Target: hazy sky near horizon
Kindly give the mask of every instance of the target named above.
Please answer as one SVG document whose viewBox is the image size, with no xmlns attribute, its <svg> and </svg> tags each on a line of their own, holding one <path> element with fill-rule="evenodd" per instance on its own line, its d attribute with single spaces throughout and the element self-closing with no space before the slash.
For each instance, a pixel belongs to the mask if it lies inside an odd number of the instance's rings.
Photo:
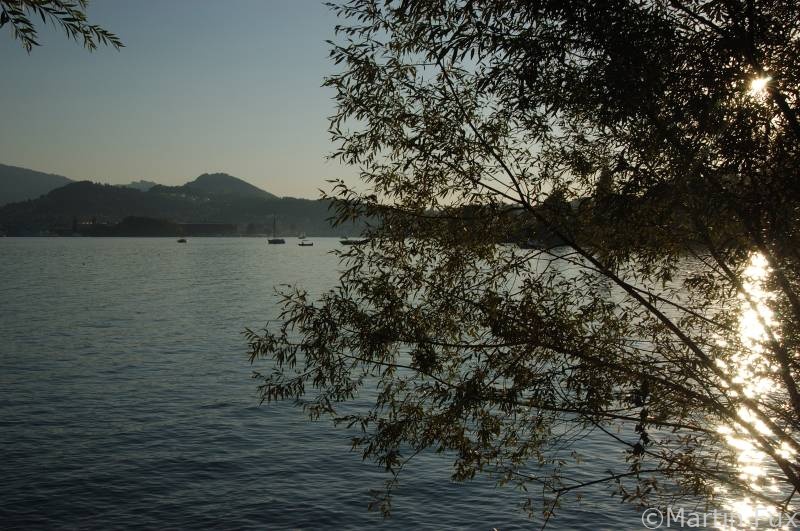
<svg viewBox="0 0 800 531">
<path fill-rule="evenodd" d="M 143 179 L 169 184 L 183 184 L 202 173 L 227 172 L 281 196 L 319 198 L 318 188 L 327 188 L 326 179 L 356 176 L 356 170 L 324 159 L 334 149 L 327 132 L 327 117 L 334 111 L 333 91 L 321 87 L 324 76 L 336 70 L 327 57 L 336 19 L 319 0 L 92 0 L 87 13 L 90 20 L 117 34 L 127 46 L 123 49 L 101 48 L 92 54 L 37 18 L 41 45 L 28 55 L 6 27 L 0 29 L 0 64 L 4 65 L 0 86 L 4 101 L 0 132 L 0 163 L 101 182 L 122 183 Z"/>
</svg>

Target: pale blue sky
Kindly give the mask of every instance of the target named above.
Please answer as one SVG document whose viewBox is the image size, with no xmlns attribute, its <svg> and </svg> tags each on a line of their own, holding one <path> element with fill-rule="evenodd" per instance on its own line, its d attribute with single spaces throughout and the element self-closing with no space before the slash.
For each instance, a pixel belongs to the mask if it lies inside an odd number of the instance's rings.
<svg viewBox="0 0 800 531">
<path fill-rule="evenodd" d="M 145 178 L 166 184 L 181 184 L 205 172 L 227 172 L 281 196 L 317 197 L 325 179 L 354 176 L 355 170 L 324 159 L 334 147 L 328 138 L 326 117 L 333 112 L 332 90 L 320 88 L 324 75 L 334 72 L 324 40 L 332 38 L 336 20 L 319 0 L 93 0 L 88 9 L 89 19 L 118 34 L 127 47 L 118 52 L 111 47 L 90 53 L 51 28 L 40 31 L 41 45 L 28 55 L 5 28 L 0 29 L 0 90 L 3 102 L 0 123 L 0 162 L 82 179 L 118 184 Z"/>
</svg>

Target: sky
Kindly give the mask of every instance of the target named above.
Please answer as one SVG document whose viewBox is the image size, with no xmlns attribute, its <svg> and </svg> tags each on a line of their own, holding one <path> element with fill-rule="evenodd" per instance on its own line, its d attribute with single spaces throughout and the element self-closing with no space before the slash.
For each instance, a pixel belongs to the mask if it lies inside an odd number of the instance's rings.
<svg viewBox="0 0 800 531">
<path fill-rule="evenodd" d="M 0 123 L 0 163 L 64 175 L 73 179 L 120 184 L 143 179 L 170 185 L 184 184 L 203 173 L 226 172 L 280 196 L 318 198 L 320 188 L 331 188 L 325 181 L 334 178 L 352 179 L 358 171 L 325 159 L 335 148 L 327 134 L 327 117 L 334 112 L 333 90 L 320 87 L 325 76 L 335 72 L 325 40 L 333 38 L 335 18 L 319 0 L 92 0 L 87 11 L 89 20 L 117 34 L 127 46 L 119 51 L 103 47 L 91 53 L 50 26 L 45 28 L 37 19 L 41 45 L 28 54 L 6 28 L 0 28 L 0 92 L 3 102 Z"/>
</svg>

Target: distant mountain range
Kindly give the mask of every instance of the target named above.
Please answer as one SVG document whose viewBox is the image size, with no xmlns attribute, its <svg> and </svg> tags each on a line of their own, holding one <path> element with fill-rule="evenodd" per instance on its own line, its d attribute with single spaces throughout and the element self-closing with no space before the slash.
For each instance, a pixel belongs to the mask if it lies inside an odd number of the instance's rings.
<svg viewBox="0 0 800 531">
<path fill-rule="evenodd" d="M 0 164 L 0 206 L 11 203 L 34 199 L 51 191 L 74 181 L 66 177 L 60 175 L 45 173 L 25 168 Z M 277 199 L 275 195 L 265 191 L 243 180 L 224 173 L 202 174 L 194 180 L 184 185 L 189 188 L 214 194 L 221 194 L 270 198 Z M 131 188 L 143 191 L 147 191 L 156 186 L 163 186 L 156 182 L 146 180 L 141 180 L 116 186 Z"/>
<path fill-rule="evenodd" d="M 242 235 L 271 234 L 274 220 L 278 234 L 288 236 L 304 233 L 310 236 L 340 235 L 346 232 L 356 234 L 356 227 L 332 229 L 327 220 L 330 214 L 327 201 L 290 198 L 280 198 L 245 181 L 224 173 L 204 174 L 181 186 L 167 186 L 141 180 L 121 187 L 84 181 L 72 181 L 64 177 L 8 166 L 0 166 L 0 190 L 7 190 L 0 197 L 0 205 L 9 197 L 17 201 L 0 206 L 0 232 L 9 235 L 68 234 L 99 235 Z"/>
</svg>

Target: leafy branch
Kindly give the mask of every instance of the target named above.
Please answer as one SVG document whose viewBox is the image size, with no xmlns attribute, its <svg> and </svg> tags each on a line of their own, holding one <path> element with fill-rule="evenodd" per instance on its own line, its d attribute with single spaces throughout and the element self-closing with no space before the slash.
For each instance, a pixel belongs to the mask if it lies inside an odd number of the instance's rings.
<svg viewBox="0 0 800 531">
<path fill-rule="evenodd" d="M 35 46 L 39 46 L 37 29 L 32 19 L 40 18 L 43 24 L 51 23 L 56 27 L 62 28 L 68 38 L 82 43 L 83 47 L 91 51 L 97 50 L 98 45 L 113 46 L 116 50 L 124 47 L 122 41 L 113 33 L 88 21 L 86 11 L 88 4 L 88 0 L 0 0 L 0 28 L 8 24 L 11 28 L 14 38 L 20 42 L 25 50 L 30 53 Z"/>
</svg>

